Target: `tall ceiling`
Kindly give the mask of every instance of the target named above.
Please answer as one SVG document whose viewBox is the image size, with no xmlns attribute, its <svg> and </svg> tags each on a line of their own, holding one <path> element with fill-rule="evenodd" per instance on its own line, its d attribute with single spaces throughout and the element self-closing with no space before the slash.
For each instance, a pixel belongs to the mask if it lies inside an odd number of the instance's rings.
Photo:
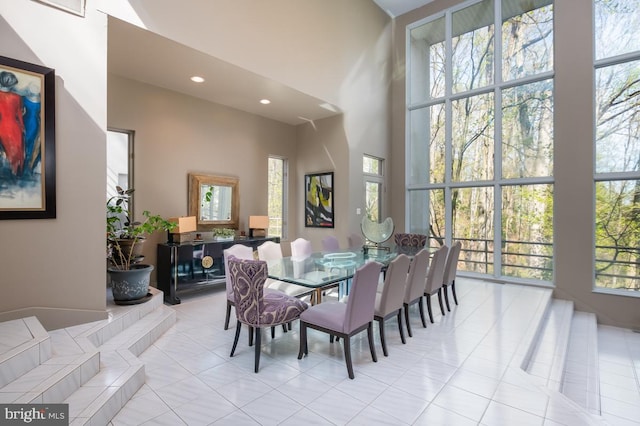
<svg viewBox="0 0 640 426">
<path fill-rule="evenodd" d="M 420 7 L 433 1 L 434 0 L 373 0 L 376 4 L 392 18 L 396 17 L 403 14 Z"/>
<path fill-rule="evenodd" d="M 234 65 L 115 18 L 109 17 L 108 26 L 108 72 L 124 77 L 244 111 L 296 126 L 311 120 L 321 119 L 340 113 L 324 101 L 313 97 Z M 194 83 L 189 78 L 194 75 L 196 69 L 214 77 L 202 83 Z M 272 104 L 264 105 L 258 101 L 264 98 L 270 99 Z"/>
<path fill-rule="evenodd" d="M 158 35 L 115 18 L 109 17 L 108 56 L 108 71 L 117 75 L 244 111 L 292 125 L 296 125 L 329 117 L 340 113 L 339 108 L 322 100 L 298 91 L 290 87 Z M 429 2 L 432 0 L 372 0 L 392 18 Z M 190 78 L 196 70 L 206 70 L 206 75 L 213 75 L 217 77 L 198 84 L 191 82 Z M 258 101 L 264 98 L 271 100 L 271 104 L 265 106 Z"/>
</svg>

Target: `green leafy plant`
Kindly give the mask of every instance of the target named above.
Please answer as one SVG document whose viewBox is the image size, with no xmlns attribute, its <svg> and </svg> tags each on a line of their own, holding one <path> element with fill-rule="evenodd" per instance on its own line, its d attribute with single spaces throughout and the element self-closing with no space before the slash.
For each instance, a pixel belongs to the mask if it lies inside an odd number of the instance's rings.
<svg viewBox="0 0 640 426">
<path fill-rule="evenodd" d="M 123 190 L 120 186 L 116 186 L 117 194 L 109 199 L 106 204 L 106 227 L 107 257 L 111 267 L 120 270 L 129 270 L 141 259 L 140 251 L 141 245 L 147 235 L 157 231 L 172 231 L 177 224 L 169 221 L 158 215 L 153 215 L 148 211 L 143 211 L 144 221 L 131 221 L 129 206 L 130 198 L 135 189 Z"/>
<path fill-rule="evenodd" d="M 226 228 L 213 228 L 212 231 L 213 235 L 219 237 L 228 237 L 235 236 L 235 231 L 234 229 Z"/>
</svg>

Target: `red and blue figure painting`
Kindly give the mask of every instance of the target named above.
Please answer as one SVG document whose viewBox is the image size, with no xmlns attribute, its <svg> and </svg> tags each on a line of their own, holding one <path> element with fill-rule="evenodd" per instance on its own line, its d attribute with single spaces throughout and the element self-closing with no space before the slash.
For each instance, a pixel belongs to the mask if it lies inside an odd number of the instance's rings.
<svg viewBox="0 0 640 426">
<path fill-rule="evenodd" d="M 44 82 L 41 75 L 26 71 L 0 65 L 0 207 L 8 201 L 12 207 L 40 207 L 42 200 L 42 156 L 44 139 L 42 125 L 42 91 Z"/>
</svg>

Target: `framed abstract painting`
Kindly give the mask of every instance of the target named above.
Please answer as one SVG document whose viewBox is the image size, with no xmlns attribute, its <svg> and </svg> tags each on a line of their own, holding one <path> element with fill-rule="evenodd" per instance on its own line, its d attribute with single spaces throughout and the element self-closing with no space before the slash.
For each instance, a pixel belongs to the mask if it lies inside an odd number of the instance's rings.
<svg viewBox="0 0 640 426">
<path fill-rule="evenodd" d="M 334 205 L 333 182 L 334 172 L 324 172 L 326 173 L 305 174 L 305 227 L 334 228 Z"/>
<path fill-rule="evenodd" d="M 56 217 L 55 169 L 55 73 L 53 69 L 0 56 L 0 219 L 40 219 Z"/>
</svg>

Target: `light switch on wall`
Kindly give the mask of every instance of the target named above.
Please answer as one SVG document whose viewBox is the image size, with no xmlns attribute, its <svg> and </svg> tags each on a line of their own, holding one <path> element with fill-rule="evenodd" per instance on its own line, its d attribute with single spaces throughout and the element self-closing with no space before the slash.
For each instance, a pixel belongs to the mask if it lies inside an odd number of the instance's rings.
<svg viewBox="0 0 640 426">
<path fill-rule="evenodd" d="M 356 208 L 356 214 L 359 215 L 361 214 L 361 208 Z"/>
</svg>

